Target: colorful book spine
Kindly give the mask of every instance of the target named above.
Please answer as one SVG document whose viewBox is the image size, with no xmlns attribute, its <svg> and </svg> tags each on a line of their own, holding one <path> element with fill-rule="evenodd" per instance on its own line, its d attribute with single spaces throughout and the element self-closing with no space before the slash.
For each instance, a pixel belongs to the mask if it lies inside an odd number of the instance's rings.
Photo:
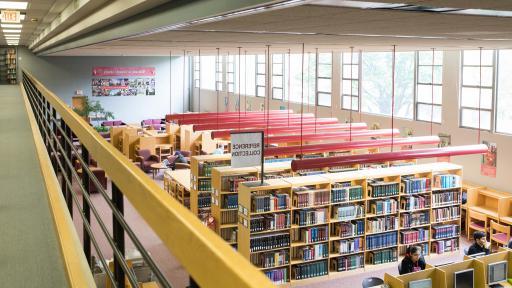
<svg viewBox="0 0 512 288">
<path fill-rule="evenodd" d="M 303 229 L 302 230 L 301 228 L 299 241 L 309 244 L 309 243 L 313 243 L 328 240 L 328 226 L 323 226 L 325 227 L 314 227 Z"/>
<path fill-rule="evenodd" d="M 198 208 L 206 208 L 211 206 L 211 196 L 209 195 L 204 195 L 206 196 L 200 195 L 199 194 L 198 201 Z"/>
<path fill-rule="evenodd" d="M 460 226 L 455 224 L 449 224 L 445 225 L 436 225 L 431 227 L 432 229 L 432 238 L 435 239 L 439 239 L 452 237 L 456 237 L 460 235 Z"/>
<path fill-rule="evenodd" d="M 290 246 L 290 235 L 287 233 L 281 233 L 279 234 L 268 235 L 256 237 L 252 237 L 250 241 L 250 248 L 251 252 L 255 252 L 273 249 Z"/>
<path fill-rule="evenodd" d="M 367 221 L 367 233 L 377 233 L 389 231 L 398 229 L 399 219 L 397 216 L 385 216 L 387 217 L 377 218 L 372 218 L 368 220 Z"/>
<path fill-rule="evenodd" d="M 280 269 L 265 270 L 264 272 L 265 274 L 273 283 L 277 285 L 282 284 L 289 282 L 288 268 L 278 268 Z"/>
<path fill-rule="evenodd" d="M 333 251 L 334 253 L 343 254 L 356 253 L 362 251 L 363 251 L 364 247 L 363 245 L 364 241 L 362 237 L 358 237 L 360 238 L 355 238 L 347 240 L 341 240 L 333 242 L 334 243 L 333 247 Z"/>
<path fill-rule="evenodd" d="M 333 270 L 339 272 L 352 270 L 365 267 L 364 266 L 364 255 L 361 254 L 357 255 L 353 255 L 338 257 L 333 262 Z"/>
<path fill-rule="evenodd" d="M 419 242 L 428 241 L 430 232 L 429 229 L 419 228 L 418 229 L 414 229 L 405 231 L 400 231 L 400 243 L 403 244 L 411 244 Z"/>
<path fill-rule="evenodd" d="M 231 195 L 226 195 L 223 197 L 224 201 L 223 204 L 222 209 L 234 209 L 238 208 L 238 195 L 236 194 L 229 194 Z"/>
<path fill-rule="evenodd" d="M 366 250 L 372 250 L 377 249 L 384 248 L 397 245 L 397 232 L 388 232 L 383 234 L 371 235 L 366 237 Z"/>
<path fill-rule="evenodd" d="M 253 216 L 250 223 L 251 232 L 258 232 L 285 229 L 290 227 L 290 213 L 276 213 L 271 215 L 267 215 Z"/>
<path fill-rule="evenodd" d="M 252 195 L 252 212 L 258 213 L 261 212 L 266 212 L 284 210 L 290 208 L 289 194 L 271 194 L 269 195 Z"/>
<path fill-rule="evenodd" d="M 259 253 L 251 255 L 251 263 L 256 266 L 260 268 L 270 268 L 278 266 L 286 265 L 290 263 L 290 256 L 288 250 L 279 250 L 281 251 Z"/>
<path fill-rule="evenodd" d="M 437 222 L 454 220 L 458 218 L 460 218 L 460 206 L 453 206 L 451 207 L 447 207 L 435 209 L 432 210 L 433 218 L 433 222 Z"/>
<path fill-rule="evenodd" d="M 295 211 L 294 224 L 297 225 L 302 226 L 316 224 L 326 223 L 327 221 L 328 212 L 328 208 L 320 208 L 322 209 L 305 210 L 301 210 Z"/>
<path fill-rule="evenodd" d="M 332 216 L 333 220 L 345 221 L 349 221 L 358 218 L 364 217 L 365 213 L 364 212 L 364 206 L 362 205 L 344 205 L 340 206 L 334 206 L 332 210 L 333 215 Z"/>
<path fill-rule="evenodd" d="M 231 192 L 238 192 L 238 190 L 239 184 L 243 182 L 254 181 L 258 180 L 257 177 L 253 176 L 230 176 L 232 177 L 227 177 L 227 181 L 228 191 Z"/>
<path fill-rule="evenodd" d="M 399 194 L 399 183 L 397 182 L 390 182 L 376 181 L 374 180 L 368 183 L 370 189 L 368 189 L 370 198 L 371 197 L 382 197 L 395 196 Z"/>
<path fill-rule="evenodd" d="M 403 191 L 401 191 L 405 194 L 412 194 L 425 192 L 430 190 L 431 188 L 431 179 L 429 178 L 422 178 L 402 177 L 401 181 L 403 184 Z"/>
<path fill-rule="evenodd" d="M 329 254 L 328 246 L 327 242 L 322 244 L 318 244 L 309 246 L 302 247 L 295 249 L 294 250 L 295 255 L 294 256 L 295 259 L 299 259 L 303 261 L 309 261 L 322 259 L 327 258 Z"/>
<path fill-rule="evenodd" d="M 418 195 L 413 195 L 415 196 L 411 196 L 403 197 L 400 201 L 400 209 L 406 211 L 411 211 L 419 209 L 429 208 L 430 206 L 431 199 L 429 196 L 425 195 L 426 196 Z"/>
<path fill-rule="evenodd" d="M 297 280 L 305 279 L 315 277 L 326 275 L 328 274 L 328 262 L 324 260 L 325 261 L 312 262 L 314 263 L 299 264 L 292 267 L 295 276 L 294 279 Z"/>
<path fill-rule="evenodd" d="M 376 215 L 378 215 L 394 213 L 398 212 L 398 204 L 397 200 L 393 199 L 385 199 L 387 200 L 382 200 L 372 201 L 370 205 L 371 209 L 371 212 Z"/>
<path fill-rule="evenodd" d="M 458 251 L 459 247 L 459 240 L 460 239 L 456 238 L 455 239 L 441 240 L 432 242 L 432 249 L 434 253 L 441 254 L 448 252 Z"/>
<path fill-rule="evenodd" d="M 329 197 L 329 190 L 309 191 L 298 188 L 294 189 L 293 202 L 294 207 L 302 208 L 321 205 L 328 204 L 330 200 Z"/>
<path fill-rule="evenodd" d="M 198 189 L 196 190 L 203 192 L 208 192 L 212 190 L 211 179 L 199 179 L 198 184 Z"/>
<path fill-rule="evenodd" d="M 408 228 L 429 224 L 430 222 L 430 212 L 428 211 L 421 211 L 423 212 L 407 213 L 401 213 L 400 216 L 400 227 L 403 228 Z"/>
<path fill-rule="evenodd" d="M 343 238 L 356 236 L 363 235 L 365 232 L 365 221 L 363 220 L 353 220 L 349 222 L 345 222 L 337 223 L 332 226 L 332 234 L 333 236 L 337 236 Z"/>
<path fill-rule="evenodd" d="M 445 205 L 450 205 L 461 204 L 461 190 L 457 189 L 453 191 L 446 191 L 435 193 L 432 194 L 433 206 L 434 208 L 437 207 Z"/>
<path fill-rule="evenodd" d="M 340 203 L 359 200 L 363 199 L 363 190 L 361 186 L 343 186 L 347 184 L 341 183 L 336 183 L 332 186 L 331 191 L 331 203 Z"/>
<path fill-rule="evenodd" d="M 375 265 L 392 262 L 396 262 L 398 259 L 398 255 L 397 250 L 396 248 L 392 248 L 390 249 L 386 249 L 377 251 L 373 251 L 369 252 L 369 263 Z"/>
<path fill-rule="evenodd" d="M 434 187 L 437 188 L 447 189 L 450 188 L 457 188 L 461 187 L 461 177 L 458 175 L 447 174 L 443 174 L 441 175 L 434 175 Z"/>
</svg>

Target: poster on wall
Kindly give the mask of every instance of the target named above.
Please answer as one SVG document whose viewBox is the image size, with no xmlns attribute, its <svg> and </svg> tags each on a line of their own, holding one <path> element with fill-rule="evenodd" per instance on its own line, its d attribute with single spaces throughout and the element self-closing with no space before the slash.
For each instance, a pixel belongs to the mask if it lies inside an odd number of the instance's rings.
<svg viewBox="0 0 512 288">
<path fill-rule="evenodd" d="M 156 69 L 153 67 L 102 67 L 93 67 L 92 74 L 92 96 L 96 97 L 117 96 L 155 96 L 155 83 Z"/>
<path fill-rule="evenodd" d="M 487 145 L 488 149 L 487 153 L 483 155 L 482 154 L 481 171 L 481 175 L 487 176 L 495 178 L 496 177 L 497 157 L 497 147 L 496 143 L 491 143 L 487 141 L 482 141 L 483 144 Z"/>
</svg>

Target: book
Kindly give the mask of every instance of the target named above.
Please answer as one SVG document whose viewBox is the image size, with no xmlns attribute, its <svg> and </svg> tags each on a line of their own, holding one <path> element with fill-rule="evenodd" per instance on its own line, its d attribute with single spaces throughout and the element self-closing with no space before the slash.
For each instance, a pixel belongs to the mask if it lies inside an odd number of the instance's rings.
<svg viewBox="0 0 512 288">
<path fill-rule="evenodd" d="M 257 254 L 252 254 L 250 257 L 251 263 L 257 267 L 262 268 L 270 268 L 278 266 L 286 265 L 290 263 L 290 257 L 289 252 L 286 248 L 285 250 L 274 251 L 261 253 Z"/>
<path fill-rule="evenodd" d="M 231 194 L 227 195 L 223 195 L 223 198 L 222 209 L 237 209 L 238 207 L 238 195 L 236 194 Z"/>
<path fill-rule="evenodd" d="M 323 189 L 317 190 L 313 188 L 303 187 L 298 187 L 293 189 L 293 206 L 299 208 L 322 205 L 329 203 L 329 192 L 327 189 Z"/>
<path fill-rule="evenodd" d="M 384 248 L 397 245 L 397 232 L 389 232 L 385 233 L 373 235 L 370 235 L 366 237 L 366 250 L 371 250 Z"/>
<path fill-rule="evenodd" d="M 293 249 L 293 259 L 305 261 L 319 260 L 320 259 L 327 258 L 329 255 L 329 248 L 328 243 L 323 243 L 321 244 L 317 244 L 309 246 L 305 246 L 296 248 Z"/>
<path fill-rule="evenodd" d="M 356 218 L 360 218 L 364 217 L 365 213 L 364 212 L 364 206 L 362 205 L 357 205 L 344 204 L 340 205 L 337 205 L 332 207 L 332 219 L 335 220 L 344 221 L 348 221 L 352 220 Z"/>
<path fill-rule="evenodd" d="M 398 256 L 397 249 L 395 248 L 390 248 L 392 249 L 387 249 L 376 251 L 372 251 L 368 253 L 369 255 L 369 264 L 375 264 L 373 265 L 392 262 L 396 262 L 398 260 Z"/>
<path fill-rule="evenodd" d="M 452 205 L 461 204 L 461 191 L 458 189 L 456 189 L 452 191 L 446 191 L 434 192 L 432 196 L 433 208 L 446 205 Z"/>
<path fill-rule="evenodd" d="M 367 229 L 367 233 L 377 233 L 389 231 L 398 229 L 399 222 L 399 218 L 396 216 L 385 216 L 387 217 L 375 218 L 371 218 L 367 220 L 367 224 L 366 225 Z"/>
<path fill-rule="evenodd" d="M 258 232 L 285 229 L 290 227 L 290 213 L 276 213 L 269 215 L 256 215 L 251 218 L 250 227 L 251 232 Z M 236 223 L 236 218 L 235 221 Z"/>
<path fill-rule="evenodd" d="M 459 248 L 459 241 L 458 237 L 453 239 L 441 240 L 432 242 L 432 252 L 439 254 L 444 254 L 442 253 L 457 251 Z"/>
<path fill-rule="evenodd" d="M 331 226 L 331 235 L 335 237 L 337 236 L 343 238 L 356 236 L 363 235 L 365 232 L 365 221 L 361 219 L 362 220 L 353 220 L 349 222 L 345 222 L 335 223 Z"/>
<path fill-rule="evenodd" d="M 400 216 L 400 227 L 403 228 L 408 228 L 429 224 L 430 222 L 430 211 L 420 211 L 422 212 L 406 213 L 401 213 Z"/>
<path fill-rule="evenodd" d="M 449 188 L 457 188 L 461 187 L 461 178 L 459 175 L 447 174 L 442 174 L 438 175 L 434 175 L 434 187 L 436 188 L 440 188 L 444 189 Z"/>
<path fill-rule="evenodd" d="M 418 229 L 404 230 L 400 231 L 400 243 L 403 244 L 411 244 L 424 241 L 428 241 L 429 239 L 430 230 L 427 228 L 416 228 Z"/>
<path fill-rule="evenodd" d="M 431 179 L 426 177 L 416 178 L 413 176 L 402 176 L 401 181 L 403 185 L 402 192 L 404 194 L 412 194 L 425 192 L 430 190 L 431 188 Z"/>
<path fill-rule="evenodd" d="M 333 250 L 332 252 L 340 254 L 344 254 L 355 253 L 362 251 L 363 251 L 364 247 L 364 240 L 361 236 L 357 238 L 351 238 L 353 239 L 334 241 L 333 244 Z"/>
<path fill-rule="evenodd" d="M 324 241 L 328 240 L 328 226 L 321 226 L 319 227 L 313 227 L 296 229 L 292 229 L 291 234 L 292 241 L 300 243 L 300 242 L 308 244 L 318 242 Z"/>
<path fill-rule="evenodd" d="M 350 182 L 346 183 L 336 183 L 332 185 L 331 192 L 331 203 L 341 203 L 351 201 L 359 200 L 363 199 L 363 191 L 362 186 L 351 186 Z"/>
<path fill-rule="evenodd" d="M 368 180 L 368 196 L 376 198 L 377 197 L 382 197 L 395 196 L 399 194 L 399 183 L 397 182 L 386 182 L 373 179 L 374 180 Z"/>
<path fill-rule="evenodd" d="M 251 252 L 255 252 L 273 249 L 290 246 L 290 233 L 277 233 L 277 234 L 258 236 L 251 237 L 250 242 L 250 248 Z"/>
<path fill-rule="evenodd" d="M 292 267 L 293 272 L 295 276 L 293 279 L 298 280 L 327 275 L 328 271 L 328 264 L 326 260 L 322 260 L 324 261 L 312 262 L 314 263 L 299 264 Z"/>
<path fill-rule="evenodd" d="M 410 196 L 402 197 L 400 200 L 400 209 L 406 211 L 411 211 L 421 209 L 430 208 L 430 206 L 431 200 L 430 195 L 412 195 L 414 196 Z"/>
<path fill-rule="evenodd" d="M 381 200 L 371 201 L 370 204 L 370 209 L 372 214 L 378 215 L 394 213 L 398 212 L 398 204 L 397 200 L 393 199 L 384 199 L 386 200 Z"/>
<path fill-rule="evenodd" d="M 279 194 L 274 192 L 270 192 L 272 193 L 268 195 L 251 195 L 251 210 L 253 213 L 266 212 L 276 211 L 289 209 L 290 207 L 289 194 Z"/>
<path fill-rule="evenodd" d="M 359 268 L 363 268 L 364 266 L 364 256 L 363 254 L 359 254 L 357 255 L 353 255 L 338 257 L 333 261 L 332 262 L 333 270 L 338 272 L 342 271 L 346 271 L 353 270 Z"/>
<path fill-rule="evenodd" d="M 460 234 L 460 226 L 456 224 L 447 224 L 445 225 L 434 225 L 430 228 L 432 228 L 432 239 L 437 239 L 453 237 L 458 237 Z"/>
<path fill-rule="evenodd" d="M 432 221 L 435 222 L 447 221 L 454 220 L 460 218 L 460 206 L 454 206 L 450 207 L 446 207 L 442 208 L 432 209 L 432 214 L 433 218 Z"/>
<path fill-rule="evenodd" d="M 275 284 L 283 284 L 288 282 L 289 281 L 288 274 L 288 269 L 286 268 L 278 268 L 280 269 L 265 270 L 264 272 L 267 277 Z"/>
</svg>

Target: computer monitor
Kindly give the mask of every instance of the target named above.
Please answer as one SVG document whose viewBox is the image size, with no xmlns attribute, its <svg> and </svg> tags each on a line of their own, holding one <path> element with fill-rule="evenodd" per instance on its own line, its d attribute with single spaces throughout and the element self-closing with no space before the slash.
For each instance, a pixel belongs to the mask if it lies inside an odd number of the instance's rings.
<svg viewBox="0 0 512 288">
<path fill-rule="evenodd" d="M 501 262 L 497 262 L 489 264 L 488 265 L 487 273 L 488 275 L 488 282 L 487 284 L 491 285 L 500 283 L 499 282 L 507 281 L 508 261 L 499 261 Z"/>
<path fill-rule="evenodd" d="M 409 282 L 408 288 L 432 288 L 432 280 L 431 278 L 427 278 L 427 279 L 418 280 Z"/>
<path fill-rule="evenodd" d="M 486 253 L 484 252 L 480 252 L 482 253 L 471 254 L 473 255 L 467 255 L 472 258 L 476 258 L 484 256 L 486 256 Z"/>
<path fill-rule="evenodd" d="M 454 273 L 454 288 L 474 288 L 474 269 L 470 269 L 459 271 Z"/>
</svg>

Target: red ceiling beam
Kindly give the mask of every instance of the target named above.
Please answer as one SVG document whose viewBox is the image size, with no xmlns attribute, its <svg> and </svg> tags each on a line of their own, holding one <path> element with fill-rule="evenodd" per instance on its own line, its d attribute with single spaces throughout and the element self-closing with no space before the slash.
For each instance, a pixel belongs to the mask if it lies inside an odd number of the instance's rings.
<svg viewBox="0 0 512 288">
<path fill-rule="evenodd" d="M 267 115 L 257 114 L 253 115 L 249 114 L 245 116 L 243 115 L 224 115 L 217 117 L 218 116 L 198 117 L 191 119 L 175 119 L 175 122 L 181 125 L 200 124 L 209 124 L 216 123 L 217 119 L 221 122 L 232 122 L 243 121 L 266 120 Z M 267 116 L 271 121 L 276 120 L 300 119 L 302 115 L 298 114 L 289 114 L 291 115 L 283 114 L 271 114 Z M 312 113 L 307 113 L 302 116 L 303 119 L 310 119 L 316 116 Z"/>
<path fill-rule="evenodd" d="M 477 154 L 485 154 L 488 150 L 487 146 L 483 144 L 478 144 L 476 145 L 453 146 L 438 148 L 430 148 L 409 150 L 405 150 L 390 152 L 342 156 L 329 157 L 310 159 L 292 160 L 291 167 L 293 171 L 308 169 L 315 169 L 351 165 L 403 160 L 412 159 L 443 157 L 464 155 Z"/>
<path fill-rule="evenodd" d="M 219 115 L 220 118 L 223 115 L 240 115 L 244 114 L 261 115 L 267 114 L 268 111 L 244 111 L 240 112 L 235 112 L 200 112 L 202 113 L 194 112 L 187 113 L 167 114 L 165 117 L 166 121 L 178 119 L 191 119 L 200 117 L 211 116 L 215 116 Z M 284 114 L 293 113 L 293 110 L 269 110 L 268 114 Z"/>
<path fill-rule="evenodd" d="M 324 124 L 315 126 L 314 125 L 303 125 L 302 129 L 301 129 L 300 123 L 284 127 L 276 127 L 264 128 L 259 130 L 253 129 L 255 128 L 244 129 L 244 131 L 253 130 L 258 131 L 262 130 L 270 135 L 283 134 L 308 133 L 313 133 L 336 132 L 342 130 L 360 130 L 367 129 L 366 123 L 352 123 L 351 128 L 349 124 Z M 240 131 L 236 129 L 230 130 L 220 130 L 211 132 L 212 139 L 230 139 L 230 133 Z"/>
<path fill-rule="evenodd" d="M 264 155 L 267 156 L 292 155 L 301 154 L 320 153 L 325 152 L 344 151 L 358 149 L 383 147 L 387 147 L 392 145 L 396 146 L 413 145 L 421 145 L 438 144 L 440 140 L 438 136 L 422 136 L 420 137 L 396 138 L 393 140 L 389 138 L 372 140 L 366 140 L 336 143 L 327 143 L 303 145 L 302 146 L 298 145 L 282 147 L 269 147 L 265 149 Z"/>
<path fill-rule="evenodd" d="M 301 140 L 305 142 L 306 141 L 312 142 L 313 141 L 330 141 L 334 140 L 343 141 L 350 138 L 359 137 L 369 137 L 386 136 L 399 135 L 399 129 L 380 129 L 378 130 L 361 130 L 349 132 L 350 131 L 345 131 L 333 133 L 311 134 L 295 135 L 271 136 L 265 137 L 265 142 L 272 144 L 283 143 L 300 142 Z"/>
<path fill-rule="evenodd" d="M 259 129 L 267 127 L 267 124 L 269 127 L 276 126 L 287 126 L 289 122 L 289 124 L 306 124 L 313 125 L 334 124 L 338 123 L 338 118 L 318 118 L 316 119 L 312 118 L 302 119 L 298 119 L 282 120 L 268 121 L 264 119 L 256 120 L 240 121 L 227 122 L 223 121 L 218 123 L 202 124 L 194 125 L 193 128 L 194 131 L 201 131 L 210 130 L 227 129 L 248 128 Z"/>
</svg>

